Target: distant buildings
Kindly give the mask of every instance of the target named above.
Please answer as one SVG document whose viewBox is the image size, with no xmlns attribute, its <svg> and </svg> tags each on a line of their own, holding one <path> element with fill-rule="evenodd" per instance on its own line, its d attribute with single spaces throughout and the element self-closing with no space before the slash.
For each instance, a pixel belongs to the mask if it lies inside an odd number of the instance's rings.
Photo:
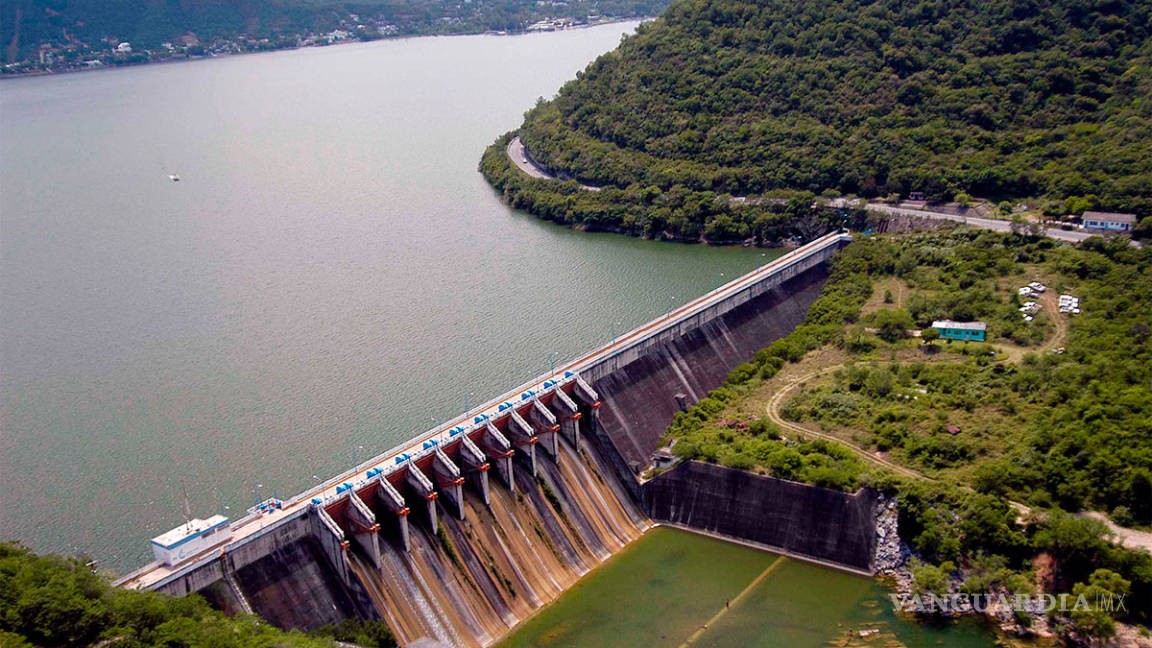
<svg viewBox="0 0 1152 648">
<path fill-rule="evenodd" d="M 570 18 L 561 18 L 559 19 L 545 19 L 529 25 L 526 27 L 526 31 L 532 32 L 561 30 L 571 27 L 575 25 L 575 21 Z"/>
<path fill-rule="evenodd" d="M 1087 211 L 1083 213 L 1082 220 L 1084 228 L 1121 232 L 1130 231 L 1134 226 L 1136 222 L 1136 216 L 1133 214 Z"/>
<path fill-rule="evenodd" d="M 957 322 L 949 320 L 939 320 L 933 322 L 932 327 L 940 332 L 941 339 L 949 339 L 969 341 L 984 341 L 986 336 L 986 328 L 987 326 L 985 322 Z"/>
</svg>

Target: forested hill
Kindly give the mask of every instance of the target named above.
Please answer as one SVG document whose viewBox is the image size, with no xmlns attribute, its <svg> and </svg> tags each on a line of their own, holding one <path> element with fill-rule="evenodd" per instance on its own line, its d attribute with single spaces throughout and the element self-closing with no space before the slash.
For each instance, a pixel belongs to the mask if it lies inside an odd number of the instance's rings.
<svg viewBox="0 0 1152 648">
<path fill-rule="evenodd" d="M 958 191 L 995 199 L 1088 197 L 1068 203 L 1152 216 L 1152 3 L 1144 0 L 864 0 L 682 0 L 566 85 L 556 99 L 531 109 L 519 134 L 537 161 L 589 184 L 668 188 L 678 183 L 691 190 L 751 194 L 782 188 L 876 196 L 922 191 L 931 199 L 951 199 Z"/>
</svg>

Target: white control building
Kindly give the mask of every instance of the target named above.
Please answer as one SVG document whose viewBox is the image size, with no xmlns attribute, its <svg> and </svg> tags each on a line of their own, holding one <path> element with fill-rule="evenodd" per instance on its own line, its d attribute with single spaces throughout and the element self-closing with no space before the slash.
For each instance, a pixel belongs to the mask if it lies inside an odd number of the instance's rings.
<svg viewBox="0 0 1152 648">
<path fill-rule="evenodd" d="M 206 519 L 193 519 L 151 540 L 152 549 L 155 559 L 165 565 L 172 566 L 198 554 L 204 550 L 231 540 L 232 532 L 229 518 L 222 515 L 216 515 Z"/>
</svg>

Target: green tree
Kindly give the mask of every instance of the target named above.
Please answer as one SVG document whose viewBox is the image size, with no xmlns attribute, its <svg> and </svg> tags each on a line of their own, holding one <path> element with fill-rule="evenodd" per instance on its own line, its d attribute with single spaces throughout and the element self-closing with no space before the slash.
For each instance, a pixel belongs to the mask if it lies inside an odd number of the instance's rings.
<svg viewBox="0 0 1152 648">
<path fill-rule="evenodd" d="M 93 572 L 84 560 L 49 555 L 41 557 L 16 543 L 0 542 L 0 645 L 21 646 L 20 640 L 46 648 L 92 645 L 102 638 L 121 637 L 124 645 L 133 647 L 242 648 L 258 647 L 297 648 L 331 648 L 331 641 L 278 630 L 256 617 L 245 615 L 229 617 L 209 607 L 204 599 L 196 595 L 176 598 L 152 592 L 131 591 L 114 588 Z"/>
<path fill-rule="evenodd" d="M 1072 596 L 1075 600 L 1073 608 L 1069 615 L 1076 630 L 1094 642 L 1102 641 L 1115 635 L 1115 620 L 1118 604 L 1128 593 L 1132 583 L 1109 569 L 1098 569 L 1091 574 L 1087 583 L 1078 583 L 1073 587 Z"/>
<path fill-rule="evenodd" d="M 940 338 L 941 335 L 938 329 L 930 327 L 921 331 L 921 336 L 922 342 L 926 345 L 931 345 Z"/>
<path fill-rule="evenodd" d="M 1126 527 L 1134 524 L 1135 520 L 1130 509 L 1127 507 L 1122 505 L 1114 508 L 1111 513 L 1110 516 L 1113 522 L 1118 525 Z"/>
<path fill-rule="evenodd" d="M 872 323 L 878 334 L 882 339 L 891 343 L 904 338 L 907 334 L 907 330 L 913 327 L 914 323 L 912 318 L 908 311 L 901 309 L 881 310 L 874 313 Z"/>
<path fill-rule="evenodd" d="M 933 594 L 941 597 L 947 595 L 949 590 L 949 574 L 954 568 L 951 562 L 946 561 L 939 566 L 923 563 L 915 564 L 910 568 L 914 581 L 914 591 L 921 596 Z"/>
</svg>

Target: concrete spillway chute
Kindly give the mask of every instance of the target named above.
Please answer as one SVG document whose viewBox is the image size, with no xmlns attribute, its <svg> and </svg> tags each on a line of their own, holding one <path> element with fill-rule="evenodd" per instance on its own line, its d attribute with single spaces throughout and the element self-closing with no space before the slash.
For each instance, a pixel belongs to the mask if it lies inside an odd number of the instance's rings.
<svg viewBox="0 0 1152 648">
<path fill-rule="evenodd" d="M 496 465 L 497 473 L 511 491 L 515 492 L 515 482 L 512 471 L 512 458 L 515 453 L 511 443 L 503 433 L 491 423 L 487 423 L 479 436 L 479 445 L 487 455 L 490 460 Z"/>
<path fill-rule="evenodd" d="M 426 515 L 432 532 L 435 533 L 438 527 L 438 520 L 435 502 L 438 496 L 433 483 L 414 462 L 410 462 L 407 471 L 405 482 L 409 490 L 414 493 L 416 500 L 421 502 L 426 511 Z"/>
<path fill-rule="evenodd" d="M 538 400 L 534 400 L 527 412 L 528 418 L 535 430 L 540 441 L 539 445 L 550 455 L 555 459 L 559 454 L 558 435 L 561 428 L 555 415 L 551 412 Z"/>
<path fill-rule="evenodd" d="M 535 446 L 538 440 L 534 430 L 515 410 L 509 410 L 509 415 L 507 428 L 511 440 L 519 451 L 519 455 L 529 467 L 533 477 L 537 477 L 537 470 Z"/>
<path fill-rule="evenodd" d="M 458 519 L 462 520 L 466 517 L 463 499 L 463 489 L 464 479 L 459 468 L 439 447 L 433 454 L 431 464 L 432 471 L 435 477 L 438 490 L 445 496 L 445 500 L 455 508 Z"/>
<path fill-rule="evenodd" d="M 573 381 L 572 395 L 592 410 L 594 416 L 601 405 L 601 401 L 599 396 L 595 389 L 590 386 L 581 376 L 577 375 Z"/>
<path fill-rule="evenodd" d="M 575 401 L 562 390 L 557 388 L 549 404 L 549 408 L 561 425 L 561 433 L 570 441 L 574 448 L 579 448 L 579 421 L 582 415 Z"/>
<path fill-rule="evenodd" d="M 349 529 L 352 533 L 352 537 L 368 556 L 375 567 L 381 568 L 381 555 L 379 545 L 379 535 L 380 525 L 376 521 L 375 515 L 371 510 L 354 491 L 348 491 L 348 497 L 349 505 L 346 511 Z"/>
<path fill-rule="evenodd" d="M 347 551 L 350 545 L 344 532 L 323 506 L 313 504 L 308 508 L 308 517 L 311 534 L 317 541 L 321 550 L 325 554 L 344 586 L 350 590 L 354 590 L 358 586 L 349 566 Z"/>
<path fill-rule="evenodd" d="M 464 436 L 461 441 L 459 449 L 459 462 L 464 468 L 465 474 L 480 495 L 485 505 L 490 504 L 488 473 L 490 465 L 484 454 L 468 437 Z"/>
<path fill-rule="evenodd" d="M 410 510 L 402 496 L 382 473 L 376 477 L 378 486 L 375 492 L 377 501 L 387 510 L 393 514 L 399 540 L 405 552 L 410 551 L 410 540 L 408 524 L 408 517 Z"/>
</svg>

